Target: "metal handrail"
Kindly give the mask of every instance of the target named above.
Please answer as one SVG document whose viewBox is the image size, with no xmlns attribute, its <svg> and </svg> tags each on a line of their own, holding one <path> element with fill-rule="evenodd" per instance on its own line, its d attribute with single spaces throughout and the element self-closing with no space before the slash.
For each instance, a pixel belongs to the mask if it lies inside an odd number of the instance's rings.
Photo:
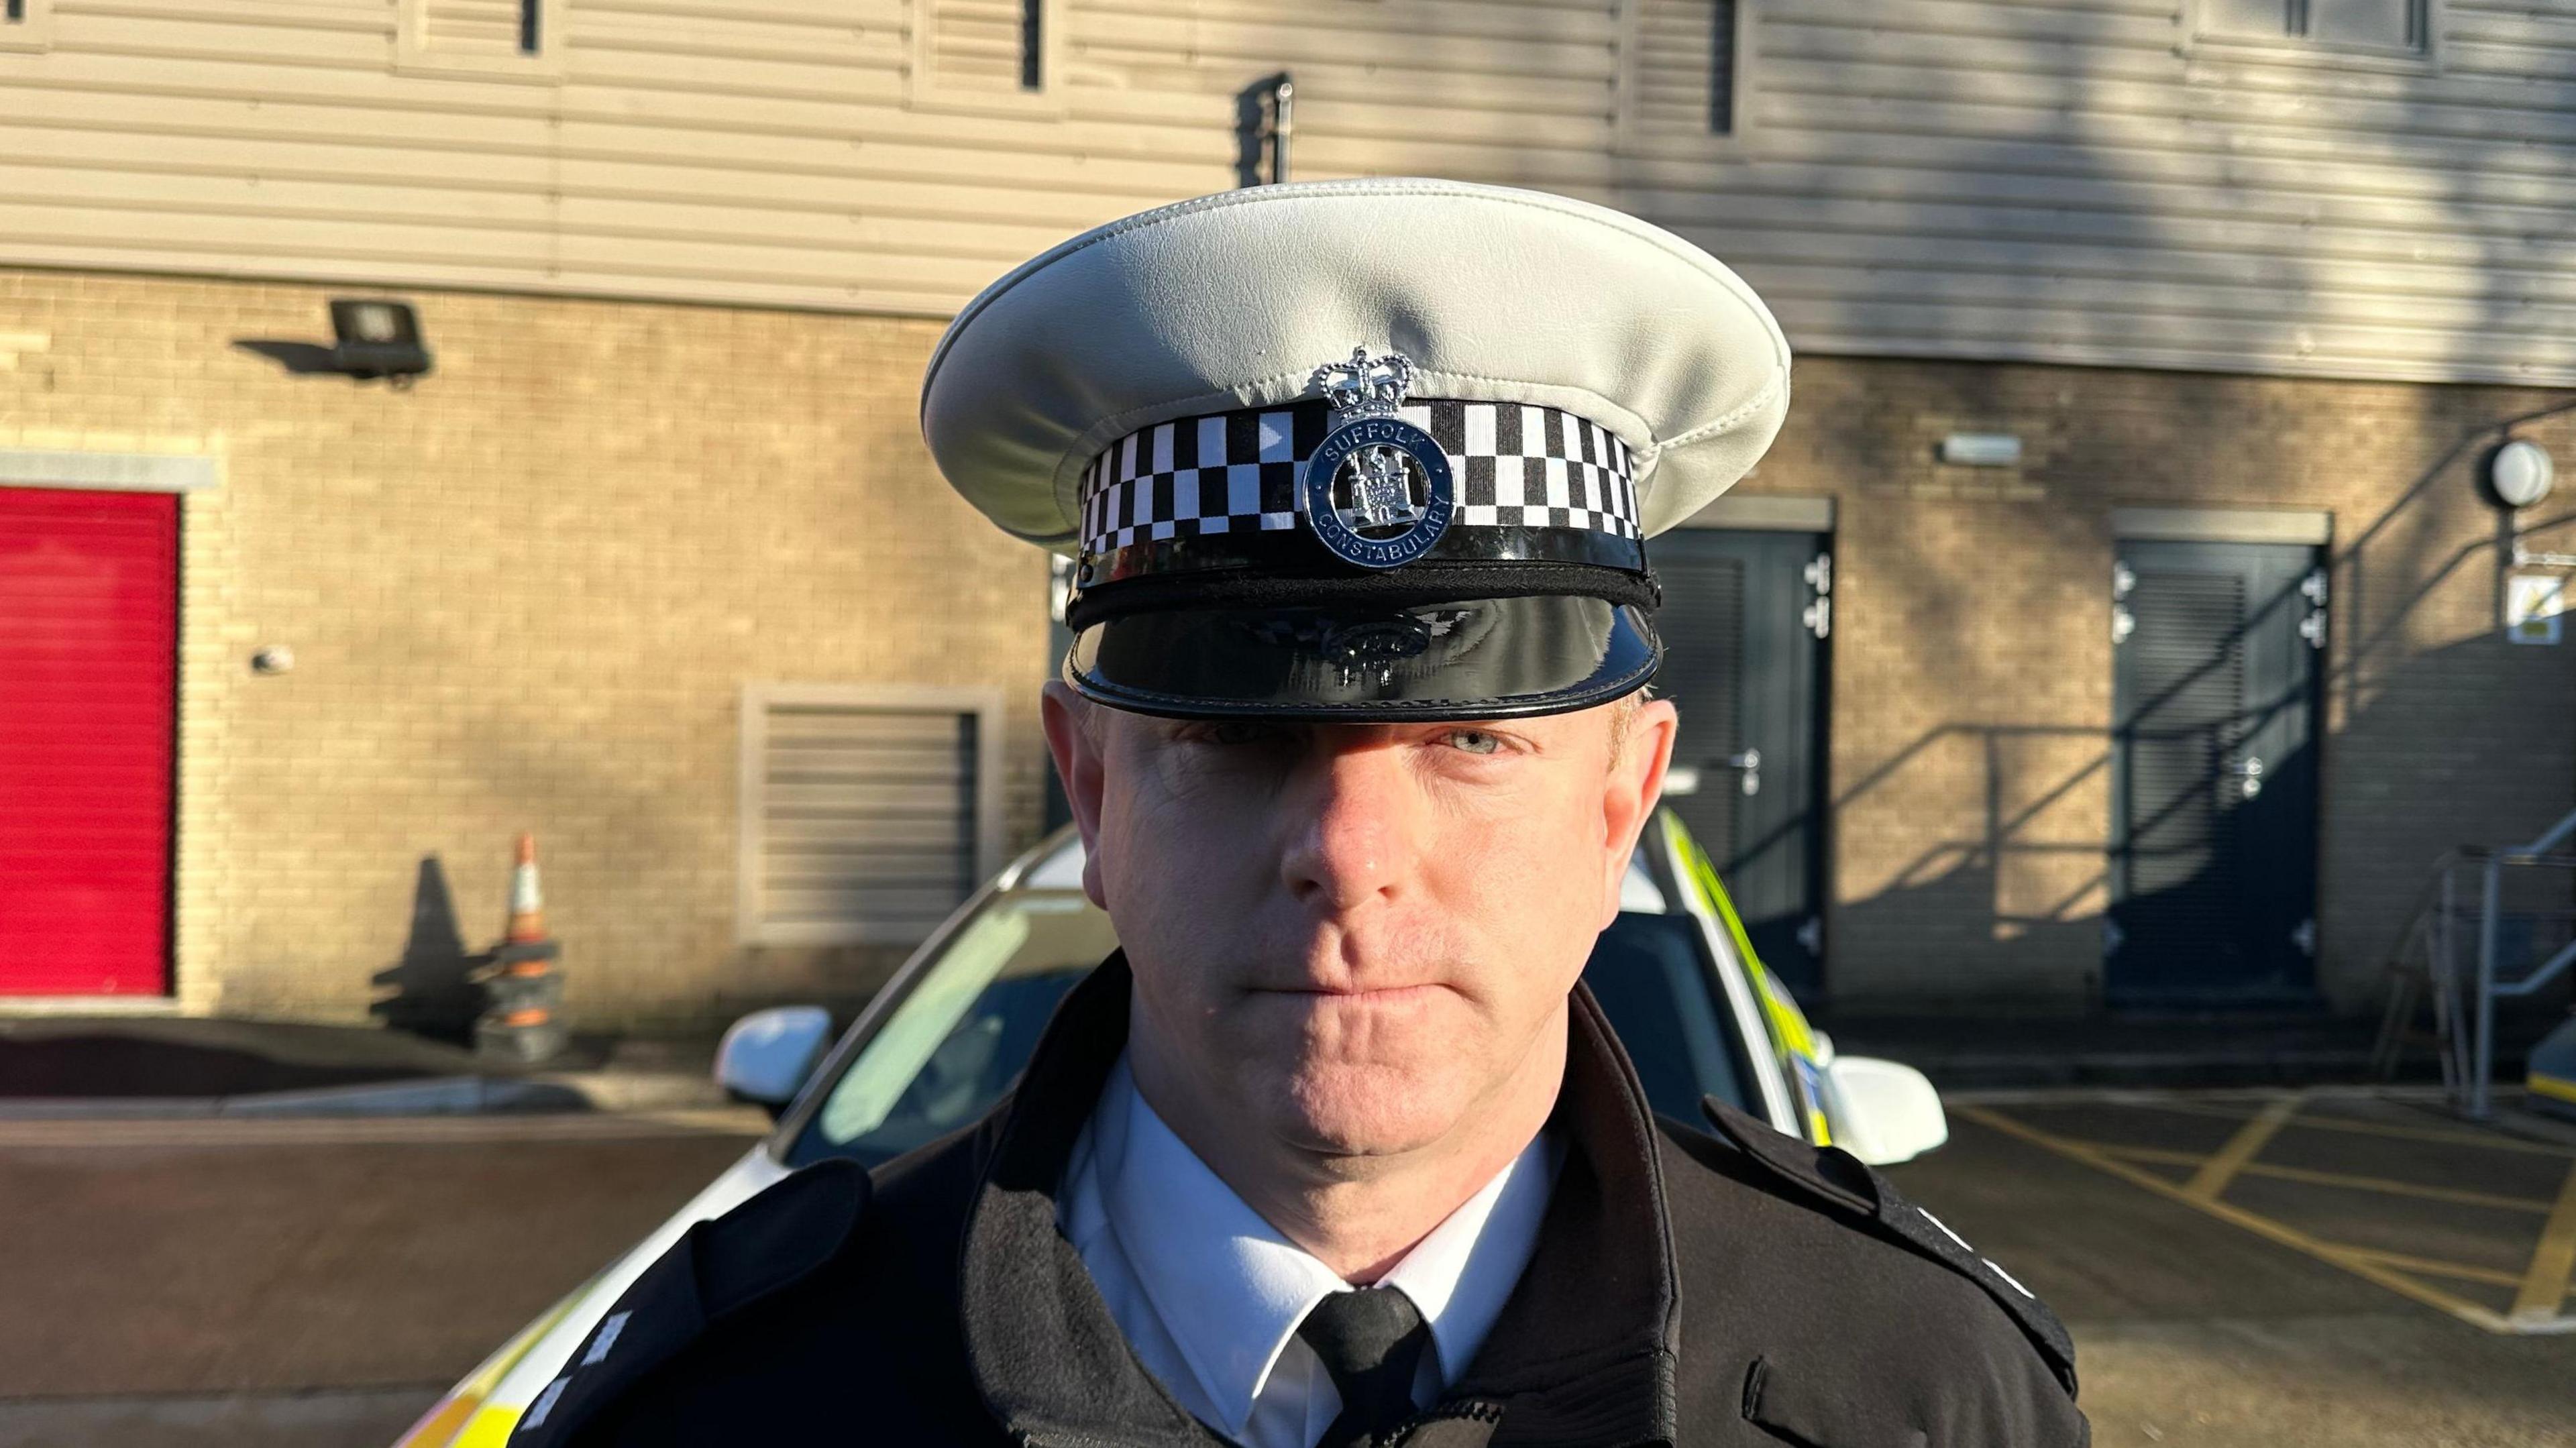
<svg viewBox="0 0 2576 1448">
<path fill-rule="evenodd" d="M 2544 855 L 2576 835 L 2576 811 L 2572 811 L 2537 841 L 2522 848 L 2517 852 L 2532 855 Z"/>
<path fill-rule="evenodd" d="M 2455 861 L 2456 852 L 2444 852 L 2420 888 L 2404 924 L 2382 961 L 2382 974 L 2389 982 L 2388 997 L 2372 1054 L 2373 1072 L 2381 1079 L 2393 1079 L 2404 1052 L 2405 1038 L 2418 1004 L 2412 979 L 2419 954 L 2425 991 L 2434 1009 L 2436 1038 L 2445 1045 L 2438 1057 L 2446 1093 L 2453 1087 L 2453 1055 L 2448 1049 L 2447 1003 L 2435 962 L 2432 934 L 2439 879 Z"/>
<path fill-rule="evenodd" d="M 2464 1114 L 2475 1120 L 2489 1120 L 2493 1112 L 2491 1096 L 2496 1000 L 2532 996 L 2576 963 L 2576 940 L 2535 968 L 2511 981 L 2499 981 L 2497 953 L 2501 928 L 2503 871 L 2506 866 L 2576 869 L 2576 856 L 2557 856 L 2550 853 L 2576 835 L 2576 810 L 2571 812 L 2530 845 L 2450 852 L 2440 864 L 2443 907 L 2437 954 L 2444 976 L 2455 980 L 2451 938 L 2456 912 L 2453 882 L 2457 865 L 2479 859 L 2483 865 L 2477 958 L 2466 1061 Z"/>
</svg>

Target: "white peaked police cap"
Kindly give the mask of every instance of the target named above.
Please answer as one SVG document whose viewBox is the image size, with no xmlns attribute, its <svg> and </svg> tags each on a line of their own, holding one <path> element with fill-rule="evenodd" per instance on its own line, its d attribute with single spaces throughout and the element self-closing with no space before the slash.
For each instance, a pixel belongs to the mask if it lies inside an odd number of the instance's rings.
<svg viewBox="0 0 2576 1448">
<path fill-rule="evenodd" d="M 1069 680 L 1096 699 L 1145 712 L 1340 719 L 1501 716 L 1584 708 L 1644 685 L 1660 657 L 1644 540 L 1699 511 L 1750 470 L 1779 430 L 1789 399 L 1789 349 L 1767 307 L 1734 272 L 1686 240 L 1615 210 L 1545 193 L 1433 179 L 1387 178 L 1248 188 L 1154 209 L 1092 229 L 1016 267 L 963 308 L 933 353 L 922 388 L 921 427 L 937 465 L 954 489 L 1006 531 L 1076 559 Z"/>
</svg>

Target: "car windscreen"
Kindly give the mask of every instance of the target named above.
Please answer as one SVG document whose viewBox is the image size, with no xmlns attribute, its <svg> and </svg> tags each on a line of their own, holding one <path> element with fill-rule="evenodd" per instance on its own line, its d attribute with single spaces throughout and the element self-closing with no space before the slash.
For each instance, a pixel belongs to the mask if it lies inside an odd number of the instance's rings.
<svg viewBox="0 0 2576 1448">
<path fill-rule="evenodd" d="M 1108 917 L 1077 891 L 1015 891 L 994 896 L 952 936 L 928 970 L 906 977 L 904 994 L 845 1069 L 789 1151 L 791 1166 L 838 1154 L 876 1165 L 974 1121 L 1005 1091 L 1026 1063 L 1048 1018 L 1067 991 L 1117 946 Z"/>
<path fill-rule="evenodd" d="M 1076 891 L 1019 891 L 997 896 L 957 931 L 930 968 L 905 980 L 905 993 L 842 1073 L 789 1150 L 791 1166 L 841 1154 L 874 1166 L 977 1120 L 1016 1080 L 1056 1004 L 1116 943 L 1108 918 Z M 1598 943 L 1584 975 L 1633 1059 L 1653 1109 L 1696 1122 L 1703 1093 L 1746 1107 L 1749 1097 L 1737 1039 L 1719 1008 L 1718 989 L 1692 918 L 1630 912 L 1620 914 Z"/>
<path fill-rule="evenodd" d="M 1730 1105 L 1763 1115 L 1751 1096 L 1740 1036 L 1720 1009 L 1719 985 L 1708 962 L 1698 922 L 1690 916 L 1621 912 L 1599 939 L 1583 975 L 1631 1059 L 1653 1110 L 1695 1125 L 1702 1124 L 1701 1097 L 1713 1095 Z"/>
</svg>

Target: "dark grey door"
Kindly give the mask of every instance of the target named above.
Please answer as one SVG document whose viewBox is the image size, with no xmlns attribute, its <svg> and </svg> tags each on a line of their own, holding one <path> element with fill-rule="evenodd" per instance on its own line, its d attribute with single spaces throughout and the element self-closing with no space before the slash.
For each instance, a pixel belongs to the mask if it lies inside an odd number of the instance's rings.
<svg viewBox="0 0 2576 1448">
<path fill-rule="evenodd" d="M 2105 932 L 2105 991 L 2114 1006 L 2301 1005 L 2313 1000 L 2316 781 L 2315 706 L 2325 622 L 2325 575 L 2316 549 L 2295 545 L 2130 541 L 2121 546 L 2114 576 L 2115 668 L 2110 913 Z"/>
<path fill-rule="evenodd" d="M 1667 798 L 1715 863 L 1763 962 L 1805 1003 L 1817 1000 L 1821 978 L 1826 641 L 1831 625 L 1831 560 L 1828 537 L 1812 533 L 1683 529 L 1664 534 L 1651 547 L 1665 595 L 1658 621 L 1667 653 L 1656 687 L 1679 706 L 1679 738 Z"/>
</svg>

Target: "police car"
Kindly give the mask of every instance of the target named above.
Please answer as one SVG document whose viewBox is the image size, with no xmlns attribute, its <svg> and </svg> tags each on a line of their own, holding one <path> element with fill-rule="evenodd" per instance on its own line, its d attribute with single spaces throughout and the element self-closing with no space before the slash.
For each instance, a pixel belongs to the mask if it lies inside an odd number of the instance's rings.
<svg viewBox="0 0 2576 1448">
<path fill-rule="evenodd" d="M 830 1032 L 820 1007 L 773 1007 L 737 1021 L 720 1048 L 715 1074 L 732 1094 L 780 1109 L 777 1129 L 631 1250 L 531 1323 L 438 1402 L 395 1448 L 496 1448 L 613 1303 L 693 1223 L 720 1215 L 800 1166 L 834 1155 L 877 1165 L 976 1120 L 1010 1087 L 1060 997 L 1116 945 L 1109 921 L 1081 892 L 1082 845 L 1068 830 L 1016 861 L 943 923 L 816 1067 Z M 1873 1165 L 1905 1161 L 1947 1140 L 1940 1100 L 1920 1073 L 1893 1062 L 1838 1055 L 1762 967 L 1711 863 L 1670 810 L 1647 830 L 1622 887 L 1622 911 L 1600 938 L 1584 976 L 1622 1039 L 1655 1110 L 1696 1121 L 1702 1096 L 1713 1095 L 1808 1140 L 1838 1144 Z"/>
</svg>

